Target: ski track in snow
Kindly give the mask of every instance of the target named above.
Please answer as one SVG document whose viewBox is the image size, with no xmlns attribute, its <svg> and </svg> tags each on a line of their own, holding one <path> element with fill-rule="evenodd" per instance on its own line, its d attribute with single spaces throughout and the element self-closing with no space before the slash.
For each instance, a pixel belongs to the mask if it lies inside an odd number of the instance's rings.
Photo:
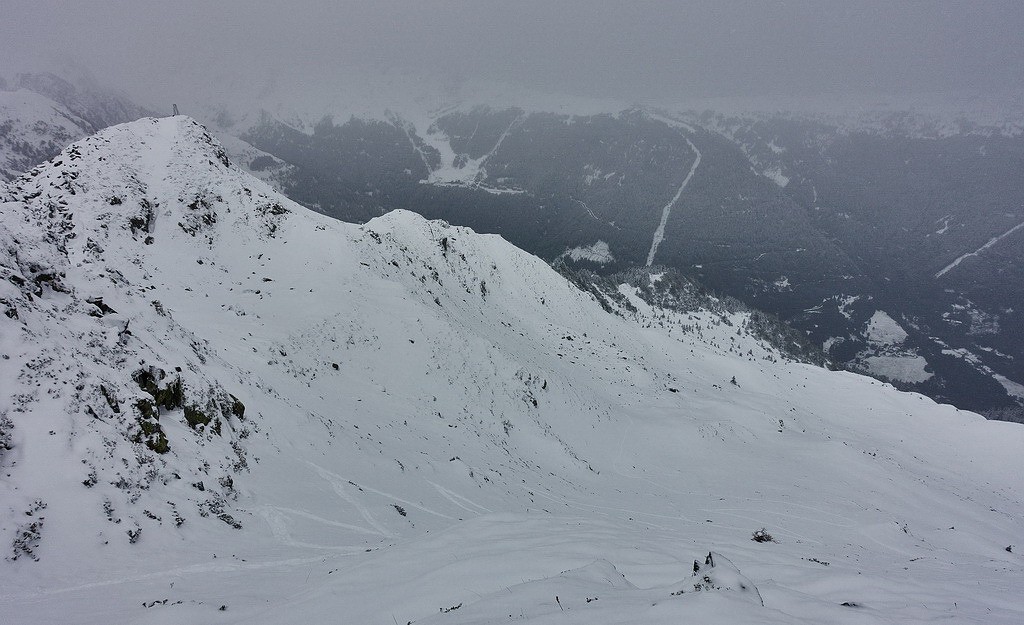
<svg viewBox="0 0 1024 625">
<path fill-rule="evenodd" d="M 200 574 L 217 573 L 227 573 L 241 571 L 250 571 L 288 567 L 295 567 L 324 562 L 326 556 L 319 555 L 311 557 L 278 559 L 254 562 L 228 562 L 191 564 L 137 575 L 113 578 L 70 586 L 48 589 L 39 589 L 34 596 L 39 598 L 48 596 L 118 585 L 125 585 L 171 577 L 184 578 Z M 362 547 L 358 551 L 363 552 Z"/>
<path fill-rule="evenodd" d="M 311 462 L 306 463 L 316 471 L 347 501 L 353 504 L 362 515 L 376 528 L 386 535 L 391 534 L 386 529 L 379 525 L 366 508 L 357 502 L 346 493 L 342 495 L 341 491 L 345 491 L 345 486 L 353 486 L 354 483 Z M 362 491 L 371 493 L 391 499 L 423 512 L 445 519 L 452 520 L 451 516 L 430 509 L 422 505 L 383 491 L 362 484 L 355 487 Z"/>
<path fill-rule="evenodd" d="M 665 228 L 672 208 L 679 199 L 688 184 L 692 178 L 701 161 L 701 153 L 688 137 L 684 137 L 688 145 L 695 152 L 696 157 L 688 173 L 672 199 L 663 207 L 660 223 L 654 234 L 651 247 L 646 262 L 646 266 L 651 266 L 655 257 L 658 248 L 664 237 Z"/>
<path fill-rule="evenodd" d="M 449 520 L 455 520 L 450 516 L 433 510 L 422 505 L 389 493 L 382 491 L 363 485 L 359 486 L 365 491 L 385 497 L 401 503 L 407 506 L 438 517 Z"/>
<path fill-rule="evenodd" d="M 377 533 L 360 526 L 328 519 L 305 511 L 287 507 L 267 505 L 256 511 L 266 520 L 276 537 L 286 540 L 292 545 L 310 546 L 303 543 L 297 543 L 291 539 L 284 521 L 285 514 L 302 517 L 326 525 L 377 536 Z M 325 548 L 318 545 L 316 548 Z"/>
<path fill-rule="evenodd" d="M 985 244 L 973 252 L 965 253 L 941 270 L 935 274 L 934 278 L 938 279 L 959 265 L 961 262 L 970 257 L 979 255 L 996 244 L 1001 240 L 1009 236 L 1018 230 L 1024 227 L 1024 223 L 1020 223 L 1004 233 L 991 239 Z"/>
<path fill-rule="evenodd" d="M 438 493 L 455 505 L 475 515 L 494 512 L 493 511 L 466 498 L 450 490 L 445 488 L 434 482 L 428 480 Z M 470 508 L 459 501 L 474 507 Z"/>
<path fill-rule="evenodd" d="M 631 508 L 615 507 L 593 504 L 571 500 L 564 497 L 557 497 L 539 490 L 531 491 L 536 495 L 557 504 L 563 504 L 589 515 L 598 514 L 605 517 L 619 518 L 611 513 L 629 514 L 636 518 L 657 518 L 675 521 L 682 521 L 694 524 L 699 524 L 699 522 L 681 515 L 668 515 L 643 511 Z M 649 526 L 660 530 L 673 531 L 675 527 L 664 526 L 645 520 L 644 523 Z"/>
<path fill-rule="evenodd" d="M 347 493 L 346 487 L 351 485 L 347 480 L 310 462 L 306 463 L 317 472 L 324 480 L 328 482 L 337 495 L 343 500 L 351 505 L 364 519 L 377 534 L 387 537 L 393 535 L 387 528 L 380 524 L 367 507 L 363 505 L 352 496 Z"/>
</svg>

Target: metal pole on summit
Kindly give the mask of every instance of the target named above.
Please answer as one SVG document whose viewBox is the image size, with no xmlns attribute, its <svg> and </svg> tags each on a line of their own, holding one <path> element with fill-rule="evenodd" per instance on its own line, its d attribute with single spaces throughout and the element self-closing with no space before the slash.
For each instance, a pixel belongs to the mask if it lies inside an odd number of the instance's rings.
<svg viewBox="0 0 1024 625">
<path fill-rule="evenodd" d="M 178 116 L 179 114 L 177 104 L 172 104 L 172 108 L 173 110 L 172 115 L 174 116 Z"/>
</svg>

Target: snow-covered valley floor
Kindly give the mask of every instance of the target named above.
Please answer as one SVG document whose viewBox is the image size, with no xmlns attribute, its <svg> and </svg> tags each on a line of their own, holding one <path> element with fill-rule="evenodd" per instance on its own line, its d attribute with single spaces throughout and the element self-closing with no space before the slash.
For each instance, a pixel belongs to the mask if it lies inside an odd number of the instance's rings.
<svg viewBox="0 0 1024 625">
<path fill-rule="evenodd" d="M 14 623 L 906 623 L 911 622 L 1018 623 L 1024 620 L 1024 481 L 1024 427 L 991 421 L 866 378 L 791 362 L 747 332 L 747 316 L 654 309 L 623 288 L 634 309 L 614 316 L 543 263 L 502 240 L 397 211 L 358 227 L 314 215 L 231 166 L 217 143 L 190 119 L 178 117 L 109 128 L 0 192 L 0 435 L 0 549 L 0 621 Z M 762 527 L 773 540 L 752 540 Z"/>
</svg>

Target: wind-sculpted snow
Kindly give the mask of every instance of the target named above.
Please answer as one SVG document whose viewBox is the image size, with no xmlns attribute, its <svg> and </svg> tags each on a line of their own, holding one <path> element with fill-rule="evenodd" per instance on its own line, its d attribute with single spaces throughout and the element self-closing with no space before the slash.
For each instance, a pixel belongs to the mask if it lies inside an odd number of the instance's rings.
<svg viewBox="0 0 1024 625">
<path fill-rule="evenodd" d="M 0 545 L 3 621 L 51 623 L 290 622 L 402 623 L 567 622 L 1019 622 L 1024 608 L 1014 591 L 1024 578 L 1016 542 L 1023 531 L 1021 431 L 858 376 L 795 363 L 755 334 L 752 313 L 653 305 L 663 274 L 614 293 L 580 291 L 544 263 L 502 240 L 398 210 L 357 227 L 311 213 L 235 168 L 217 142 L 195 121 L 181 117 L 116 126 L 78 143 L 0 192 Z"/>
</svg>

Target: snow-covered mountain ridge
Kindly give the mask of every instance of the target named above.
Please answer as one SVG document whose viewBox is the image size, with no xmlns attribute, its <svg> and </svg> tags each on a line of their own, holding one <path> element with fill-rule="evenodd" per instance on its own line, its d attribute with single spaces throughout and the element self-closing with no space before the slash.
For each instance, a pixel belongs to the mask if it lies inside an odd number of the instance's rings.
<svg viewBox="0 0 1024 625">
<path fill-rule="evenodd" d="M 60 108 L 56 103 L 43 96 L 25 89 L 12 91 L 0 90 L 0 183 L 12 180 L 18 175 L 58 152 L 72 142 L 94 132 L 89 123 Z"/>
<path fill-rule="evenodd" d="M 153 115 L 150 111 L 131 102 L 123 96 L 81 79 L 75 81 L 47 73 L 17 75 L 10 90 L 0 76 L 0 181 L 9 181 L 59 153 L 66 146 L 109 126 Z M 239 166 L 253 175 L 272 184 L 279 184 L 282 177 L 288 174 L 289 168 L 285 163 L 234 136 L 224 133 L 219 137 L 223 146 Z"/>
<path fill-rule="evenodd" d="M 101 131 L 0 190 L 0 469 L 0 523 L 7 559 L 0 564 L 0 612 L 17 622 L 212 622 L 480 622 L 576 620 L 580 622 L 910 622 L 945 617 L 964 622 L 1015 622 L 1024 608 L 1010 593 L 1024 578 L 1018 554 L 1004 549 L 1022 536 L 1022 431 L 854 376 L 790 362 L 746 331 L 747 316 L 652 309 L 627 285 L 620 290 L 635 312 L 613 316 L 545 264 L 501 240 L 397 210 L 359 227 L 310 213 L 234 167 L 219 144 L 194 120 L 146 119 Z M 763 526 L 775 542 L 750 539 Z"/>
<path fill-rule="evenodd" d="M 1013 103 L 990 107 L 1004 116 L 974 115 L 970 100 L 945 113 L 904 103 L 783 107 L 774 112 L 725 114 L 698 107 L 684 114 L 678 102 L 664 109 L 531 100 L 507 93 L 495 100 L 400 97 L 398 93 L 354 108 L 321 102 L 294 109 L 253 96 L 242 107 L 181 105 L 213 126 L 233 162 L 305 206 L 346 221 L 363 222 L 398 207 L 502 236 L 528 252 L 608 274 L 645 264 L 653 249 L 656 262 L 696 277 L 709 287 L 784 318 L 824 350 L 835 364 L 999 420 L 1024 421 L 1019 310 L 1013 272 L 1020 271 L 1020 191 L 1016 186 L 1021 139 L 998 119 L 1015 120 Z M 0 91 L 0 176 L 10 178 L 57 154 L 68 142 L 114 122 L 138 118 L 142 109 L 87 80 L 27 74 L 16 77 L 17 91 Z M 866 334 L 876 312 L 894 318 L 909 335 L 899 346 L 871 347 Z M 856 306 L 836 307 L 854 297 Z"/>
</svg>

